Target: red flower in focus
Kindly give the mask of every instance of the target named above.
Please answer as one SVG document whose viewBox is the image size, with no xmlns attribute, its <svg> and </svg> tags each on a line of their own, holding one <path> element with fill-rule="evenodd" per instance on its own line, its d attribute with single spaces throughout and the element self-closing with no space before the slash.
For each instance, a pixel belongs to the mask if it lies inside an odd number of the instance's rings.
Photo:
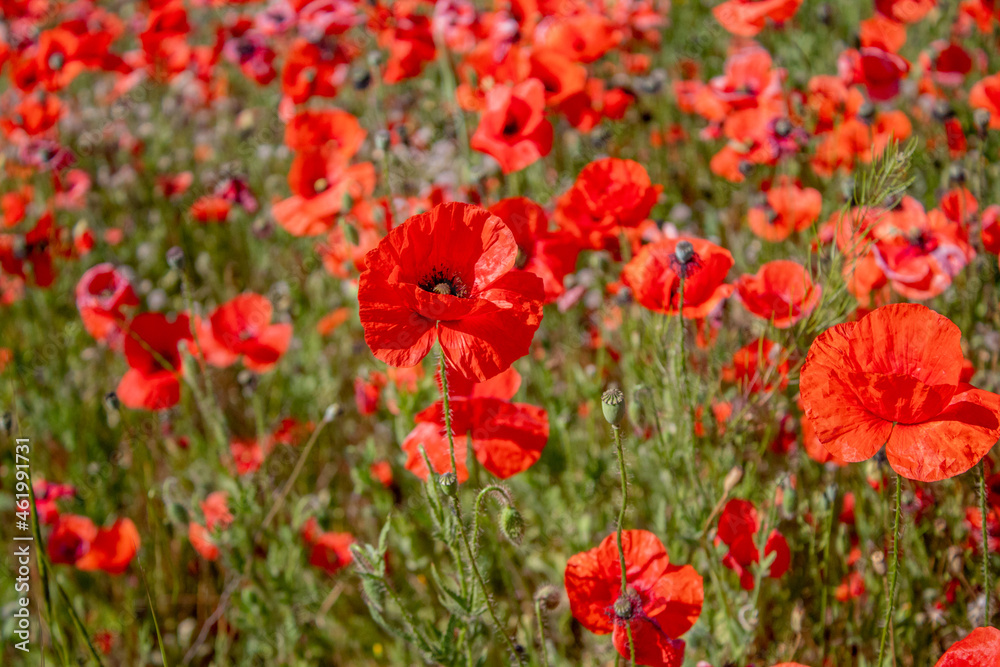
<svg viewBox="0 0 1000 667">
<path fill-rule="evenodd" d="M 768 20 L 780 24 L 792 18 L 798 10 L 804 0 L 727 0 L 713 9 L 713 14 L 722 26 L 730 33 L 744 37 L 752 37 L 758 34 L 766 25 Z"/>
<path fill-rule="evenodd" d="M 470 436 L 472 450 L 482 466 L 501 479 L 506 479 L 527 469 L 539 459 L 548 439 L 549 431 L 548 415 L 544 409 L 531 405 L 509 402 L 520 386 L 521 378 L 515 369 L 511 368 L 486 382 L 472 383 L 451 372 L 447 373 L 453 435 L 456 445 L 457 478 L 461 483 L 469 477 L 466 462 L 466 435 Z M 449 446 L 446 433 L 442 401 L 438 401 L 415 416 L 416 425 L 400 446 L 408 455 L 406 468 L 423 480 L 427 479 L 427 465 L 420 452 L 423 447 L 436 473 L 440 474 L 451 470 Z"/>
<path fill-rule="evenodd" d="M 270 301 L 264 296 L 253 293 L 244 293 L 215 309 L 210 317 L 208 326 L 200 322 L 198 328 L 198 342 L 208 362 L 218 366 L 228 366 L 241 356 L 247 368 L 259 373 L 271 370 L 288 348 L 293 332 L 291 323 L 270 324 L 274 310 Z M 197 349 L 191 344 L 192 353 L 197 353 Z"/>
<path fill-rule="evenodd" d="M 982 627 L 974 630 L 966 637 L 952 645 L 935 665 L 935 667 L 994 667 L 1000 663 L 1000 630 L 992 627 Z"/>
<path fill-rule="evenodd" d="M 498 374 L 526 353 L 542 317 L 543 282 L 533 274 L 515 269 L 518 249 L 513 234 L 500 218 L 477 206 L 450 202 L 411 218 L 393 230 L 366 257 L 366 270 L 361 274 L 359 288 L 359 315 L 365 330 L 365 339 L 375 356 L 393 366 L 415 366 L 438 340 L 450 366 L 469 379 L 485 380 Z"/>
<path fill-rule="evenodd" d="M 753 590 L 755 581 L 751 566 L 760 561 L 760 552 L 756 543 L 760 525 L 756 508 L 748 501 L 740 499 L 732 499 L 726 505 L 719 517 L 716 544 L 723 543 L 729 546 L 729 551 L 723 559 L 723 565 L 739 574 L 741 586 L 744 590 Z M 776 555 L 766 575 L 773 579 L 780 578 L 789 569 L 791 556 L 786 539 L 775 529 L 769 534 L 764 549 L 765 558 L 773 553 Z"/>
<path fill-rule="evenodd" d="M 76 302 L 85 330 L 98 341 L 103 341 L 116 348 L 122 344 L 126 317 L 122 309 L 132 306 L 137 306 L 139 302 L 127 278 L 110 263 L 104 263 L 95 266 L 85 272 L 76 286 Z"/>
<path fill-rule="evenodd" d="M 877 309 L 857 322 L 840 324 L 821 334 L 812 344 L 800 377 L 801 402 L 818 438 L 833 455 L 850 462 L 866 460 L 885 446 L 889 463 L 897 473 L 910 479 L 928 482 L 953 477 L 971 468 L 989 451 L 1000 436 L 1000 396 L 978 389 L 960 381 L 963 365 L 960 330 L 950 320 L 919 304 L 896 304 Z"/>
<path fill-rule="evenodd" d="M 613 644 L 621 656 L 630 658 L 628 632 L 630 628 L 637 664 L 659 667 L 679 667 L 683 661 L 685 643 L 678 638 L 693 626 L 701 612 L 704 599 L 702 578 L 690 565 L 680 566 L 670 564 L 665 548 L 653 533 L 643 530 L 626 530 L 621 534 L 626 570 L 627 591 L 623 594 L 621 568 L 615 533 L 606 537 L 597 548 L 573 555 L 568 561 L 565 572 L 565 585 L 573 616 L 590 631 L 601 635 L 613 633 Z"/>
<path fill-rule="evenodd" d="M 354 541 L 353 535 L 346 533 L 322 532 L 319 528 L 316 518 L 310 518 L 303 527 L 301 533 L 304 540 L 311 548 L 309 559 L 310 564 L 324 570 L 329 574 L 334 574 L 351 563 L 354 560 L 349 548 Z"/>
<path fill-rule="evenodd" d="M 822 197 L 818 190 L 811 188 L 804 188 L 789 179 L 784 178 L 767 191 L 767 206 L 754 206 L 748 213 L 748 223 L 751 230 L 762 239 L 773 242 L 781 241 L 787 238 L 795 231 L 802 231 L 809 228 L 819 217 L 822 207 Z"/>
<path fill-rule="evenodd" d="M 710 314 L 723 300 L 732 294 L 733 286 L 723 283 L 734 261 L 729 251 L 706 240 L 690 237 L 682 237 L 666 240 L 647 245 L 624 267 L 622 274 L 623 282 L 632 289 L 635 298 L 643 306 L 653 311 L 676 315 L 680 309 L 682 277 L 684 282 L 683 307 L 683 318 L 703 318 Z M 687 242 L 693 250 L 688 256 L 683 245 L 679 254 L 678 245 Z"/>
<path fill-rule="evenodd" d="M 478 126 L 470 141 L 471 147 L 496 159 L 505 174 L 518 171 L 532 164 L 549 153 L 552 147 L 553 133 L 552 125 L 545 117 L 545 89 L 541 81 L 531 78 L 512 86 L 496 85 L 486 94 L 486 106 Z"/>
<path fill-rule="evenodd" d="M 67 515 L 59 518 L 48 541 L 48 554 L 52 563 L 72 564 L 82 571 L 102 570 L 111 574 L 122 574 L 137 552 L 140 544 L 140 538 L 133 522 L 126 518 L 117 520 L 111 527 L 98 529 L 89 518 L 72 515 Z"/>
<path fill-rule="evenodd" d="M 177 347 L 181 342 L 192 338 L 188 315 L 179 315 L 173 322 L 161 313 L 144 313 L 135 317 L 128 326 L 124 346 L 124 354 L 130 367 L 117 386 L 117 395 L 125 406 L 135 409 L 162 410 L 174 406 L 180 399 L 180 378 L 182 371 L 181 358 Z"/>
<path fill-rule="evenodd" d="M 525 197 L 515 197 L 502 200 L 490 207 L 489 211 L 505 222 L 513 234 L 518 248 L 516 268 L 533 273 L 542 279 L 546 302 L 554 301 L 565 291 L 563 285 L 564 277 L 575 269 L 580 248 L 567 233 L 549 231 L 548 217 L 542 207 Z"/>
<path fill-rule="evenodd" d="M 772 322 L 776 328 L 785 329 L 809 316 L 818 303 L 823 289 L 813 283 L 807 271 L 801 264 L 788 260 L 776 260 L 764 264 L 755 275 L 744 274 L 737 282 L 736 288 L 741 300 L 748 311 L 754 315 Z"/>
<path fill-rule="evenodd" d="M 609 240 L 616 238 L 623 228 L 634 228 L 646 220 L 660 193 L 661 187 L 652 185 L 650 178 L 642 165 L 634 161 L 614 158 L 603 158 L 590 163 L 579 173 L 573 186 L 559 198 L 554 216 L 560 227 L 579 239 L 583 247 L 598 249 L 604 248 Z"/>
</svg>

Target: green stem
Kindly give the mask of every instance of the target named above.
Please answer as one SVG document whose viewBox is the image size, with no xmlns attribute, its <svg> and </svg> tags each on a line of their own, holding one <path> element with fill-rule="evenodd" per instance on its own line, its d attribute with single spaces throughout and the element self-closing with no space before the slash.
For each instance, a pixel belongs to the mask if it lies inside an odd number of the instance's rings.
<svg viewBox="0 0 1000 667">
<path fill-rule="evenodd" d="M 541 600 L 536 599 L 534 605 L 539 635 L 539 641 L 541 649 L 542 663 L 543 667 L 549 667 L 546 642 L 543 616 L 541 608 Z"/>
<path fill-rule="evenodd" d="M 898 547 L 901 512 L 901 477 L 897 474 L 895 478 L 895 514 L 892 539 L 893 540 L 890 579 L 884 626 L 882 630 L 878 659 L 875 667 L 882 667 L 885 651 L 893 614 L 895 601 L 895 591 L 898 572 Z"/>
<path fill-rule="evenodd" d="M 498 618 L 493 602 L 479 568 L 464 524 L 459 497 L 459 485 L 449 400 L 445 358 L 443 348 L 439 342 L 439 371 L 441 383 L 442 404 L 452 472 L 456 475 L 451 495 L 457 524 L 463 544 L 468 555 L 471 569 L 482 593 L 489 614 L 498 632 L 503 638 L 511 655 L 511 659 L 520 664 L 521 660 L 513 642 Z"/>
<path fill-rule="evenodd" d="M 987 487 L 985 457 L 980 463 L 980 504 L 982 539 L 982 566 L 985 597 L 984 618 L 984 626 L 989 626 L 991 598 L 991 588 L 989 564 L 990 552 L 989 546 L 987 518 Z"/>
<path fill-rule="evenodd" d="M 621 596 L 627 596 L 627 566 L 623 548 L 622 533 L 628 502 L 628 493 L 627 472 L 620 427 L 613 424 L 612 429 L 614 436 L 619 466 L 622 498 L 617 525 L 617 542 L 621 571 Z M 632 667 L 635 667 L 635 649 L 632 636 L 630 623 L 626 625 Z"/>
</svg>

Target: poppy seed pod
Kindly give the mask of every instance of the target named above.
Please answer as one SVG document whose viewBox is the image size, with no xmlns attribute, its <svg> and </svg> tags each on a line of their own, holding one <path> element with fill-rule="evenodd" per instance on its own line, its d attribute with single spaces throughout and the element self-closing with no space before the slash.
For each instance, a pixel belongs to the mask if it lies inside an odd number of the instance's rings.
<svg viewBox="0 0 1000 667">
<path fill-rule="evenodd" d="M 678 263 L 682 265 L 686 265 L 693 260 L 695 253 L 693 245 L 688 241 L 681 240 L 683 241 L 678 242 L 675 249 L 675 256 Z"/>
<path fill-rule="evenodd" d="M 452 497 L 457 495 L 458 480 L 457 475 L 453 472 L 449 471 L 441 475 L 439 479 L 439 483 L 446 494 Z"/>
<path fill-rule="evenodd" d="M 625 398 L 623 393 L 620 389 L 615 387 L 604 392 L 601 399 L 603 412 L 606 420 L 613 426 L 617 427 L 622 421 L 625 415 Z"/>
<path fill-rule="evenodd" d="M 520 545 L 523 540 L 525 525 L 522 515 L 514 508 L 510 506 L 506 506 L 501 510 L 500 517 L 500 529 L 505 538 L 515 545 Z"/>
<path fill-rule="evenodd" d="M 619 619 L 626 621 L 630 620 L 633 615 L 633 610 L 631 601 L 627 596 L 623 595 L 614 602 L 614 610 L 615 616 Z"/>
</svg>

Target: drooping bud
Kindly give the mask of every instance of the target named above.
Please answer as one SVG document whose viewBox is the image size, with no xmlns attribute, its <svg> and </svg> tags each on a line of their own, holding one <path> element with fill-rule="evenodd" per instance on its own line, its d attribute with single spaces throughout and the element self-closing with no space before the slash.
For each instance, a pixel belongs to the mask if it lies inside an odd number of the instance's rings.
<svg viewBox="0 0 1000 667">
<path fill-rule="evenodd" d="M 973 121 L 978 133 L 984 137 L 991 124 L 991 113 L 986 109 L 980 109 L 976 109 L 973 115 Z"/>
<path fill-rule="evenodd" d="M 741 466 L 734 466 L 727 474 L 724 481 L 724 494 L 727 495 L 738 485 L 742 478 L 743 474 L 743 470 Z"/>
<path fill-rule="evenodd" d="M 173 246 L 166 252 L 166 260 L 169 267 L 175 270 L 180 270 L 184 268 L 185 264 L 185 255 L 184 250 L 177 246 Z"/>
<path fill-rule="evenodd" d="M 329 423 L 334 421 L 343 413 L 343 409 L 340 404 L 334 403 L 327 407 L 324 413 L 323 420 L 324 422 Z"/>
<path fill-rule="evenodd" d="M 949 183 L 960 184 L 964 184 L 966 181 L 966 172 L 964 168 L 961 164 L 955 163 L 949 167 L 948 176 Z"/>
<path fill-rule="evenodd" d="M 601 399 L 603 414 L 608 423 L 616 427 L 623 421 L 625 414 L 625 398 L 623 392 L 618 387 L 613 387 L 604 392 Z"/>
<path fill-rule="evenodd" d="M 514 508 L 510 506 L 504 506 L 500 513 L 500 528 L 503 535 L 512 543 L 519 546 L 523 540 L 525 525 L 523 518 L 519 512 Z"/>
<path fill-rule="evenodd" d="M 104 398 L 105 405 L 109 411 L 116 412 L 120 409 L 120 400 L 116 392 L 113 391 L 106 394 Z"/>
<path fill-rule="evenodd" d="M 550 585 L 546 585 L 539 589 L 534 596 L 534 600 L 540 604 L 545 610 L 554 610 L 559 604 L 561 595 L 558 588 Z"/>
</svg>

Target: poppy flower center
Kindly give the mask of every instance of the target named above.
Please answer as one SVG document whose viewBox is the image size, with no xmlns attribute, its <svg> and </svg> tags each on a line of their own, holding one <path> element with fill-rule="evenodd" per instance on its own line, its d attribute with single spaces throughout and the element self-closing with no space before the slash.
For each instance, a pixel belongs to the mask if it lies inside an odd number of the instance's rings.
<svg viewBox="0 0 1000 667">
<path fill-rule="evenodd" d="M 509 137 L 517 135 L 520 129 L 520 123 L 518 118 L 511 114 L 505 120 L 505 124 L 502 131 L 504 136 Z"/>
<path fill-rule="evenodd" d="M 64 55 L 60 53 L 54 53 L 49 56 L 48 61 L 48 65 L 50 69 L 55 70 L 59 70 L 63 67 L 64 61 Z"/>
<path fill-rule="evenodd" d="M 460 298 L 464 298 L 468 297 L 469 291 L 461 277 L 446 272 L 440 269 L 436 270 L 419 282 L 419 287 L 425 291 L 441 295 L 454 296 Z"/>
</svg>

